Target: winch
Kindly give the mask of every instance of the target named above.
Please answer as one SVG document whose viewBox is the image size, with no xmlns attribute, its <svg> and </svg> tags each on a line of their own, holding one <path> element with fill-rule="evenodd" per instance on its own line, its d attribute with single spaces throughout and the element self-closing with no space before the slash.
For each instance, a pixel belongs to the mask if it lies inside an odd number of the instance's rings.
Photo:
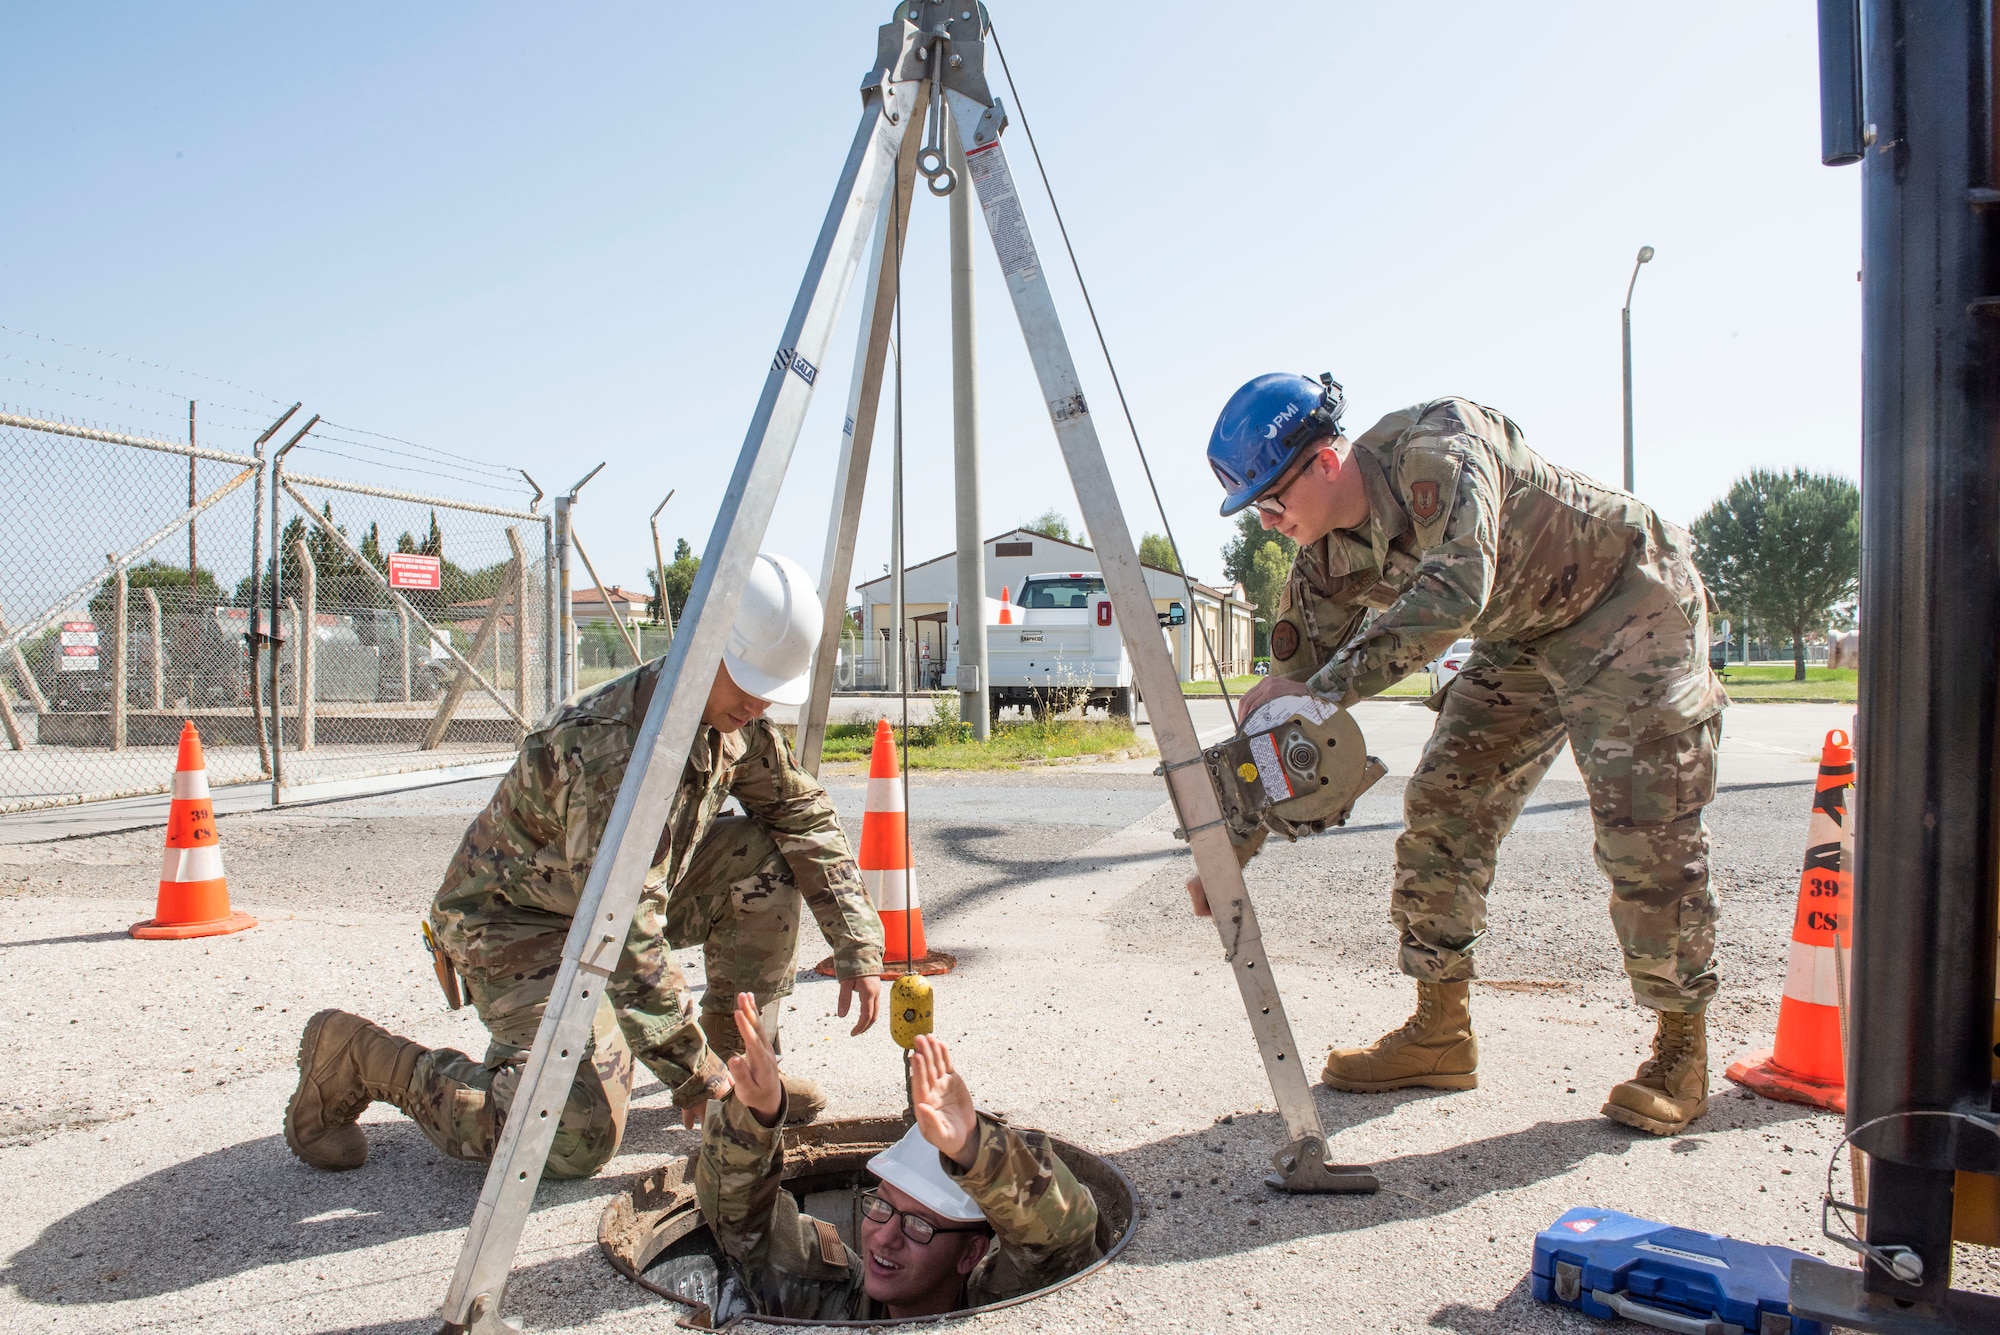
<svg viewBox="0 0 2000 1335">
<path fill-rule="evenodd" d="M 1203 751 L 1203 758 L 1233 840 L 1240 845 L 1254 838 L 1260 827 L 1268 827 L 1291 838 L 1344 824 L 1356 800 L 1386 774 L 1386 765 L 1368 754 L 1361 731 L 1350 715 L 1333 703 L 1311 697 L 1287 696 L 1268 702 L 1246 721 L 1240 733 Z"/>
</svg>

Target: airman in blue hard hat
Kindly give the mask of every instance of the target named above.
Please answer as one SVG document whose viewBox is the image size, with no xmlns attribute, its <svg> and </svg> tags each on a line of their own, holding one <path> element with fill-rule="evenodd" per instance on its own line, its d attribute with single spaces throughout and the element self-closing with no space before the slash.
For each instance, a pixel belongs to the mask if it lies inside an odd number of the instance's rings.
<svg viewBox="0 0 2000 1335">
<path fill-rule="evenodd" d="M 1589 787 L 1598 863 L 1612 883 L 1611 914 L 1637 1000 L 1658 1014 L 1653 1057 L 1609 1095 L 1604 1115 L 1655 1134 L 1674 1135 L 1707 1109 L 1705 1010 L 1718 986 L 1712 961 L 1715 912 L 1702 810 L 1713 796 L 1723 690 L 1708 666 L 1707 598 L 1685 534 L 1631 495 L 1540 457 L 1510 419 L 1462 398 L 1442 398 L 1389 414 L 1352 442 L 1341 431 L 1345 394 L 1332 378 L 1279 373 L 1254 378 L 1227 401 L 1207 449 L 1229 516 L 1254 505 L 1260 523 L 1299 544 L 1271 626 L 1271 674 L 1243 698 L 1244 715 L 1285 694 L 1309 694 L 1344 705 L 1381 693 L 1467 636 L 1475 643 L 1458 676 L 1428 702 L 1440 716 L 1407 791 L 1391 905 L 1403 970 L 1418 981 L 1418 1010 L 1403 1027 L 1365 1047 L 1332 1051 L 1323 1075 L 1333 1089 L 1474 1088 L 1478 1053 L 1469 1013 L 1469 989 L 1499 843 L 1566 742 Z M 1207 911 L 1198 881 L 1189 883 L 1198 911 Z"/>
</svg>

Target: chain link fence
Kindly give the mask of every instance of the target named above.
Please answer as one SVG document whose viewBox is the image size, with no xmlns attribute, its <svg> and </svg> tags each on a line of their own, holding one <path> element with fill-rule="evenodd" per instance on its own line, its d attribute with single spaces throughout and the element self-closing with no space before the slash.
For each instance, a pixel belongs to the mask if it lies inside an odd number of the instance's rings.
<svg viewBox="0 0 2000 1335">
<path fill-rule="evenodd" d="M 261 623 L 278 626 L 283 644 L 264 694 L 279 701 L 282 744 L 273 758 L 280 790 L 376 776 L 510 759 L 529 728 L 558 702 L 555 538 L 550 516 L 532 510 L 480 504 L 311 475 L 280 456 L 273 469 L 275 551 L 266 559 Z"/>
<path fill-rule="evenodd" d="M 14 501 L 0 512 L 0 737 L 0 813 L 169 790 L 181 722 L 192 718 L 203 735 L 212 784 L 254 781 L 266 773 L 249 698 L 250 665 L 244 636 L 262 471 L 259 456 L 6 412 L 0 414 L 0 486 Z"/>
</svg>

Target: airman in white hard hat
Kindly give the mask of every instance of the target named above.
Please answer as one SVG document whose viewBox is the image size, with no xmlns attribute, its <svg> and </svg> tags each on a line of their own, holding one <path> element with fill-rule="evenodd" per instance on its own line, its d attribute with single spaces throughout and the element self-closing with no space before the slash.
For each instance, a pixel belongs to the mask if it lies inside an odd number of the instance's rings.
<svg viewBox="0 0 2000 1335">
<path fill-rule="evenodd" d="M 757 997 L 739 995 L 734 1016 L 744 1051 L 728 1061 L 734 1094 L 707 1121 L 694 1177 L 698 1199 L 713 1236 L 730 1266 L 741 1308 L 755 1315 L 819 1321 L 897 1319 L 931 1316 L 1007 1300 L 1058 1282 L 1099 1258 L 1097 1203 L 1041 1133 L 1019 1130 L 977 1109 L 943 1039 L 923 1034 L 908 1057 L 914 1125 L 897 1143 L 868 1160 L 877 1185 L 863 1194 L 855 1248 L 846 1246 L 834 1224 L 808 1216 L 779 1184 L 784 1159 L 779 1127 L 786 1096 L 773 1049 L 763 1040 Z M 714 1312 L 719 1323 L 736 1312 Z"/>
<path fill-rule="evenodd" d="M 646 886 L 567 1101 L 546 1169 L 554 1177 L 588 1176 L 613 1155 L 621 1138 L 636 1058 L 665 1084 L 691 1127 L 709 1102 L 731 1092 L 726 1059 L 744 1049 L 729 1010 L 739 992 L 754 996 L 775 1044 L 780 1001 L 793 990 L 801 904 L 808 906 L 834 954 L 841 1016 L 858 1007 L 854 1034 L 870 1028 L 881 1004 L 882 934 L 832 803 L 815 778 L 797 767 L 785 737 L 763 717 L 769 705 L 802 703 L 823 613 L 811 579 L 794 560 L 764 552 L 753 563 Z M 399 1106 L 450 1157 L 485 1161 L 493 1152 L 562 959 L 563 945 L 665 660 L 659 658 L 570 700 L 531 734 L 492 800 L 466 834 L 427 916 L 440 982 L 453 1006 L 469 999 L 492 1036 L 483 1058 L 408 1042 L 355 1015 L 325 1010 L 309 1021 L 300 1052 L 300 1083 L 284 1120 L 287 1142 L 302 1160 L 325 1169 L 359 1168 L 368 1150 L 357 1116 L 374 1099 Z M 825 1103 L 811 1080 L 786 1076 L 786 1120 L 809 1121 Z M 698 1010 L 671 953 L 703 946 L 708 988 Z M 716 816 L 732 796 L 744 814 Z"/>
</svg>

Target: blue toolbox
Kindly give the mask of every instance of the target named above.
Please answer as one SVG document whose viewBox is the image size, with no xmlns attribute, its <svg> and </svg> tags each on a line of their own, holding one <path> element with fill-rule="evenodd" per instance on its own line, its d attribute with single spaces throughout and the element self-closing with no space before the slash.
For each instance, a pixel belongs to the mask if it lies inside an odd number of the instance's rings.
<svg viewBox="0 0 2000 1335">
<path fill-rule="evenodd" d="M 1607 1209 L 1579 1208 L 1568 1211 L 1534 1239 L 1531 1290 L 1536 1300 L 1570 1306 L 1596 1318 L 1620 1317 L 1687 1335 L 1827 1335 L 1827 1323 L 1792 1316 L 1788 1301 L 1791 1262 L 1815 1259 L 1799 1251 L 1675 1227 Z"/>
</svg>

